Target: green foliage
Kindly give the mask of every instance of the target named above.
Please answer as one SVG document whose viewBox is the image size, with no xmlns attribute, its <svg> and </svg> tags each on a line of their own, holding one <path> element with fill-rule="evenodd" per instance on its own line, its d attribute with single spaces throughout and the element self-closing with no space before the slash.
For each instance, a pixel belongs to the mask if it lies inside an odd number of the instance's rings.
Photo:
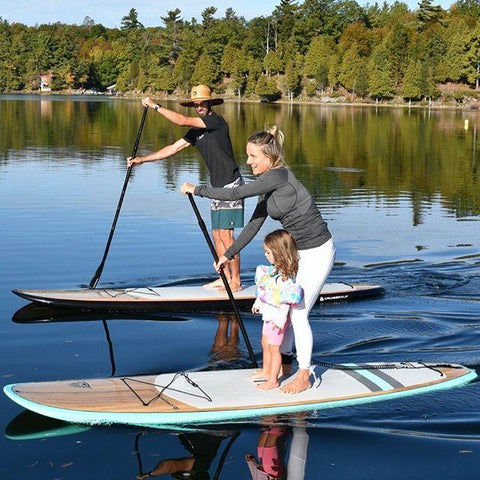
<svg viewBox="0 0 480 480">
<path fill-rule="evenodd" d="M 277 51 L 270 50 L 265 56 L 263 60 L 263 64 L 265 72 L 266 72 L 267 76 L 278 74 L 283 68 L 283 63 Z"/>
<path fill-rule="evenodd" d="M 392 76 L 392 66 L 388 57 L 388 51 L 385 45 L 383 44 L 374 50 L 368 66 L 368 86 L 369 92 L 372 97 L 381 99 L 394 97 L 395 93 Z"/>
<path fill-rule="evenodd" d="M 266 75 L 261 75 L 256 84 L 255 91 L 256 94 L 262 97 L 273 97 L 279 94 L 275 79 Z"/>
<path fill-rule="evenodd" d="M 191 78 L 191 83 L 194 85 L 202 84 L 207 85 L 213 85 L 218 77 L 215 64 L 209 55 L 202 55 L 197 62 L 196 66 Z"/>
<path fill-rule="evenodd" d="M 133 7 L 126 16 L 122 17 L 121 22 L 121 29 L 124 30 L 128 31 L 140 29 L 143 29 L 144 27 L 138 20 L 138 12 Z"/>
<path fill-rule="evenodd" d="M 312 39 L 308 50 L 305 56 L 304 69 L 303 73 L 306 77 L 315 79 L 320 88 L 325 88 L 328 83 L 330 70 L 337 57 L 336 47 L 333 38 L 328 36 L 319 36 Z"/>
<path fill-rule="evenodd" d="M 90 17 L 85 17 L 81 25 L 52 24 L 29 27 L 19 24 L 10 24 L 0 17 L 0 91 L 19 91 L 39 88 L 39 75 L 54 74 L 53 89 L 96 88 L 102 90 L 116 82 L 118 91 L 136 90 L 187 91 L 193 83 L 206 83 L 219 89 L 222 85 L 238 96 L 274 91 L 278 94 L 277 84 L 291 97 L 299 92 L 302 77 L 306 95 L 322 94 L 343 95 L 342 87 L 356 94 L 385 98 L 400 95 L 407 99 L 438 96 L 437 84 L 451 82 L 467 85 L 468 89 L 480 89 L 480 0 L 460 0 L 447 11 L 432 4 L 432 0 L 422 0 L 415 11 L 410 11 L 405 3 L 399 2 L 361 6 L 354 0 L 280 0 L 271 15 L 246 21 L 228 7 L 222 17 L 212 5 L 201 12 L 202 22 L 182 20 L 180 9 L 176 8 L 159 17 L 160 26 L 145 28 L 139 21 L 137 11 L 133 8 L 121 20 L 121 27 L 110 29 L 98 24 Z M 422 71 L 422 86 L 413 80 Z M 415 58 L 415 70 L 410 64 Z"/>
<path fill-rule="evenodd" d="M 402 91 L 402 95 L 405 99 L 412 100 L 417 100 L 421 99 L 422 95 L 422 86 L 423 82 L 422 75 L 421 62 L 417 61 L 411 60 L 405 72 L 404 81 Z"/>
</svg>

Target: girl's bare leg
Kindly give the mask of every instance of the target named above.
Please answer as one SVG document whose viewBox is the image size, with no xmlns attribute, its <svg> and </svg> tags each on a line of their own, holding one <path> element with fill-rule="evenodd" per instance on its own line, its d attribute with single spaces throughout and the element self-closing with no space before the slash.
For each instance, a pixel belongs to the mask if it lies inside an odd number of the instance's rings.
<svg viewBox="0 0 480 480">
<path fill-rule="evenodd" d="M 277 388 L 279 387 L 278 377 L 280 372 L 281 366 L 281 362 L 280 345 L 268 345 L 268 350 L 270 354 L 270 373 L 265 382 L 257 386 L 258 389 L 263 390 L 267 390 Z"/>
</svg>

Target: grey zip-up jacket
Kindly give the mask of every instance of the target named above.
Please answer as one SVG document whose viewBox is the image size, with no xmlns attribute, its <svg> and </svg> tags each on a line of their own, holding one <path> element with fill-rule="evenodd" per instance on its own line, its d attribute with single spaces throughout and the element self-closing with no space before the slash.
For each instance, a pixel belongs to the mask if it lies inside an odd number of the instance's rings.
<svg viewBox="0 0 480 480">
<path fill-rule="evenodd" d="M 194 193 L 199 196 L 221 200 L 238 200 L 258 195 L 258 202 L 250 221 L 242 231 L 235 242 L 224 254 L 228 259 L 232 258 L 246 246 L 256 235 L 268 216 L 281 222 L 284 229 L 291 234 L 295 241 L 299 250 L 303 250 L 317 247 L 323 244 L 331 238 L 327 225 L 309 192 L 296 178 L 292 171 L 285 167 L 280 167 L 269 170 L 261 175 L 254 181 L 235 188 L 215 188 L 204 185 L 195 187 Z"/>
</svg>

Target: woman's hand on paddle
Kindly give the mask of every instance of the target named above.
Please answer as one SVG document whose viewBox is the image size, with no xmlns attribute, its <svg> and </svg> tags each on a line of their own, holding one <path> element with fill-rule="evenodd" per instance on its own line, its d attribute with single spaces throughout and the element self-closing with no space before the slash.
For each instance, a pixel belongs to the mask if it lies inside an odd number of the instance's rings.
<svg viewBox="0 0 480 480">
<path fill-rule="evenodd" d="M 185 195 L 190 193 L 191 194 L 193 195 L 194 193 L 195 187 L 196 186 L 190 183 L 186 182 L 181 186 L 181 193 Z"/>
<path fill-rule="evenodd" d="M 142 163 L 143 163 L 143 161 L 142 157 L 137 157 L 133 158 L 131 157 L 127 157 L 127 166 L 129 167 L 133 165 L 138 165 Z"/>
<path fill-rule="evenodd" d="M 217 262 L 213 264 L 216 271 L 219 273 L 225 266 L 230 260 L 226 257 L 222 255 Z"/>
</svg>

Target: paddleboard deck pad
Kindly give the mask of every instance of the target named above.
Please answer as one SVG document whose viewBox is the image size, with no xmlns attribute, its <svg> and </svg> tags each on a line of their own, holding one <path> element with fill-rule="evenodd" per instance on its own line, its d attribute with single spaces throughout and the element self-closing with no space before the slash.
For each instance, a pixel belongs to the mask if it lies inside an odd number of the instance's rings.
<svg viewBox="0 0 480 480">
<path fill-rule="evenodd" d="M 94 289 L 60 290 L 12 290 L 16 295 L 31 301 L 55 306 L 88 310 L 121 311 L 179 311 L 220 309 L 225 310 L 231 310 L 232 308 L 228 295 L 215 289 L 198 286 L 167 286 L 162 287 L 127 288 L 123 289 Z M 337 283 L 329 283 L 324 286 L 319 297 L 319 302 L 332 301 L 351 300 L 384 294 L 384 289 L 377 285 L 369 285 Z M 239 308 L 250 309 L 255 297 L 255 286 L 250 286 L 233 294 Z"/>
<path fill-rule="evenodd" d="M 389 399 L 463 385 L 477 377 L 475 371 L 459 365 L 444 364 L 440 365 L 418 363 L 372 364 L 368 367 L 349 365 L 349 370 L 328 369 L 318 366 L 311 369 L 312 389 L 291 396 L 278 390 L 259 390 L 249 377 L 254 370 L 229 370 L 198 372 L 185 372 L 133 377 L 28 383 L 4 386 L 4 393 L 21 406 L 42 415 L 74 423 L 89 424 L 108 424 L 113 423 L 158 426 L 200 424 L 212 422 L 225 422 L 241 419 L 248 419 L 269 415 L 346 406 Z M 293 380 L 292 376 L 281 381 L 282 386 Z"/>
</svg>

